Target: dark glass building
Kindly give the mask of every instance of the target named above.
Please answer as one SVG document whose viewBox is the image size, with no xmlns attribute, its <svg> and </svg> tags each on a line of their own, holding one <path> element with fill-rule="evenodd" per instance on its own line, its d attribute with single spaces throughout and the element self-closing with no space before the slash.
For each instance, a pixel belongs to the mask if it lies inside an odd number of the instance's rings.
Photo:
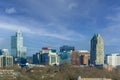
<svg viewBox="0 0 120 80">
<path fill-rule="evenodd" d="M 90 56 L 90 60 L 91 64 L 98 65 L 103 65 L 104 63 L 104 42 L 102 36 L 99 34 L 95 34 L 91 40 L 91 47 Z"/>
<path fill-rule="evenodd" d="M 65 45 L 61 47 L 60 48 L 60 52 L 70 52 L 75 50 L 76 49 L 72 46 L 69 46 Z"/>
</svg>

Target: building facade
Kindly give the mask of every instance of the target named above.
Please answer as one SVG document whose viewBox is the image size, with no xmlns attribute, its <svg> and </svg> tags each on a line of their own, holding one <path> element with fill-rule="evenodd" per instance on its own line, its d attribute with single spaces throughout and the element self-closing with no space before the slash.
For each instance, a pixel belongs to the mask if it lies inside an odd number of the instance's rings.
<svg viewBox="0 0 120 80">
<path fill-rule="evenodd" d="M 15 58 L 16 58 L 17 61 L 21 60 L 20 61 L 22 60 L 20 59 L 25 59 L 26 57 L 27 48 L 23 45 L 23 39 L 22 32 L 21 31 L 17 31 L 14 37 L 13 35 L 11 38 L 11 55 Z"/>
<path fill-rule="evenodd" d="M 103 65 L 104 63 L 104 43 L 103 39 L 100 34 L 95 34 L 91 40 L 91 44 L 90 57 L 90 63 L 96 65 Z"/>
<path fill-rule="evenodd" d="M 71 52 L 75 50 L 76 49 L 72 46 L 65 45 L 61 47 L 60 48 L 60 52 Z"/>
<path fill-rule="evenodd" d="M 7 56 L 1 55 L 0 58 L 0 67 L 3 68 L 13 67 L 13 57 L 11 56 Z"/>
<path fill-rule="evenodd" d="M 112 55 L 108 55 L 107 58 L 107 64 L 113 67 L 120 67 L 120 54 L 110 54 Z"/>
<path fill-rule="evenodd" d="M 90 52 L 86 50 L 82 50 L 78 51 L 73 51 L 72 54 L 72 65 L 76 65 L 81 66 L 79 65 L 84 65 L 88 66 L 90 57 Z"/>
<path fill-rule="evenodd" d="M 60 61 L 60 64 L 67 63 L 71 64 L 72 62 L 72 51 L 74 51 L 76 49 L 72 46 L 64 45 L 60 47 L 60 52 L 58 53 Z"/>
<path fill-rule="evenodd" d="M 72 62 L 72 52 L 59 52 L 58 56 L 59 54 L 60 63 L 59 61 L 60 64 L 67 63 L 71 64 Z"/>
<path fill-rule="evenodd" d="M 56 50 L 51 48 L 52 47 L 46 47 L 42 48 L 42 52 L 41 50 L 40 52 L 33 55 L 33 63 L 36 64 L 48 65 L 52 65 L 50 66 L 55 65 L 59 65 L 59 57 L 56 52 Z"/>
</svg>

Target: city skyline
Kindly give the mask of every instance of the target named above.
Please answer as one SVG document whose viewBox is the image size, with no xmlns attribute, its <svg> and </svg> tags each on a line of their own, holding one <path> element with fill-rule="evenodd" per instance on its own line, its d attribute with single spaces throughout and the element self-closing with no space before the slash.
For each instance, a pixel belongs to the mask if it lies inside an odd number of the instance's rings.
<svg viewBox="0 0 120 80">
<path fill-rule="evenodd" d="M 119 43 L 120 37 L 119 35 L 120 31 L 119 23 L 120 17 L 120 11 L 119 0 L 114 1 L 112 0 L 106 1 L 108 0 L 91 0 L 93 1 L 85 0 L 87 1 L 81 0 L 50 0 L 52 1 L 44 0 L 45 1 L 39 0 L 40 1 L 36 0 L 35 1 L 29 0 L 23 0 L 25 1 L 19 0 L 10 0 L 12 1 L 6 0 L 0 0 L 0 48 L 8 48 L 10 53 L 10 44 L 11 37 L 16 31 L 20 29 L 23 33 L 24 40 L 24 44 L 28 47 L 28 51 L 27 55 L 31 55 L 39 51 L 43 47 L 47 46 L 51 46 L 57 49 L 63 45 L 68 45 L 75 46 L 76 51 L 77 50 L 89 50 L 90 52 L 90 40 L 94 33 L 98 33 L 101 34 L 105 42 L 105 54 L 115 53 L 116 52 L 120 53 L 120 41 Z"/>
</svg>

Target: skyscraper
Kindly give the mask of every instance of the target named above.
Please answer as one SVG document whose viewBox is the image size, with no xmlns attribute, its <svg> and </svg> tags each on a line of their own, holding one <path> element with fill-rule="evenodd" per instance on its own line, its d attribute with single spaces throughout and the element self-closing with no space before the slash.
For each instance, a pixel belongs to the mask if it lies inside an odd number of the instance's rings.
<svg viewBox="0 0 120 80">
<path fill-rule="evenodd" d="M 104 43 L 103 39 L 100 34 L 95 34 L 91 40 L 91 47 L 90 56 L 90 60 L 91 64 L 98 65 L 103 65 L 104 63 Z"/>
<path fill-rule="evenodd" d="M 27 49 L 28 48 L 24 47 L 23 43 L 23 39 L 22 32 L 21 31 L 17 31 L 14 37 L 13 35 L 11 38 L 11 54 L 14 58 L 21 59 L 23 58 L 24 60 L 26 57 L 26 53 Z"/>
</svg>

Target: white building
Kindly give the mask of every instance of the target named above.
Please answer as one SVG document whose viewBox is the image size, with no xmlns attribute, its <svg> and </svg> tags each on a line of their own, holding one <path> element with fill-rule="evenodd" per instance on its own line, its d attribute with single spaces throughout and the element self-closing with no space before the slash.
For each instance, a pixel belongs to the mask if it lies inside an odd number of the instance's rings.
<svg viewBox="0 0 120 80">
<path fill-rule="evenodd" d="M 55 49 L 52 49 L 52 47 L 46 47 L 42 48 L 42 49 L 41 53 L 42 51 L 41 55 L 44 55 L 41 57 L 45 56 L 44 57 L 46 59 L 41 61 L 45 61 L 46 62 L 42 62 L 45 63 L 47 62 L 50 66 L 51 64 L 51 66 L 57 64 L 55 65 L 59 65 L 59 58 L 58 54 L 57 54 Z M 49 60 L 47 61 L 46 61 L 47 59 Z M 47 55 L 45 55 L 45 54 L 46 54 Z M 42 58 L 42 59 L 43 59 L 44 58 Z"/>
<path fill-rule="evenodd" d="M 115 67 L 120 66 L 120 54 L 110 54 L 112 55 L 108 55 L 107 58 L 107 64 L 112 66 Z"/>
<path fill-rule="evenodd" d="M 23 43 L 23 39 L 22 32 L 21 31 L 17 31 L 14 37 L 13 35 L 11 38 L 11 55 L 16 58 L 26 58 L 26 55 L 27 49 L 24 45 Z"/>
</svg>

